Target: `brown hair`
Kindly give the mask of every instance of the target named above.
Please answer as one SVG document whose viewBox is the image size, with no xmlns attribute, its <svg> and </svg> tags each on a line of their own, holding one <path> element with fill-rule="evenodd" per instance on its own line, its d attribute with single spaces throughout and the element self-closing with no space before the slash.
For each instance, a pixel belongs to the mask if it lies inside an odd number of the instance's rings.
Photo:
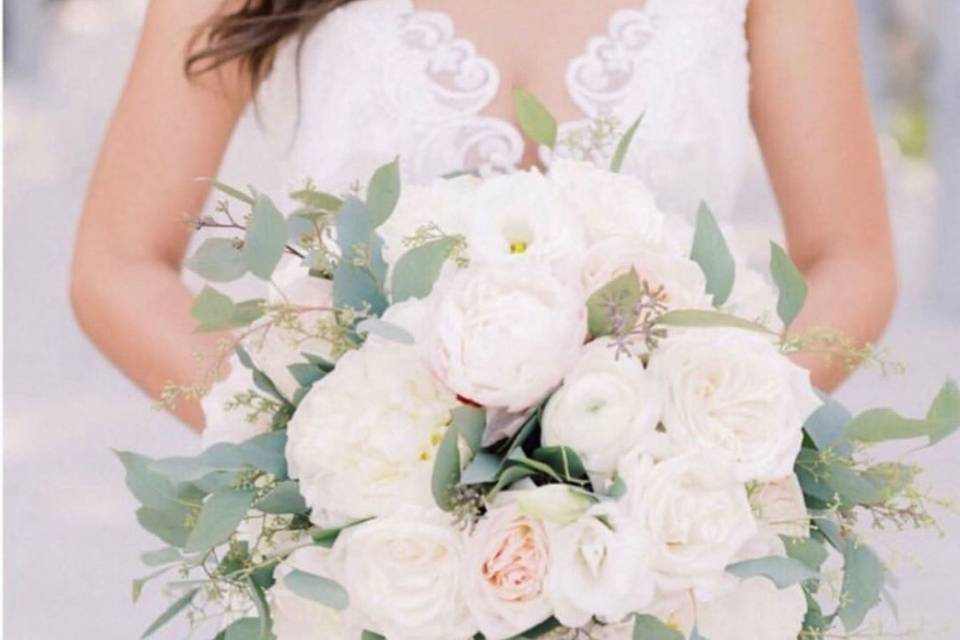
<svg viewBox="0 0 960 640">
<path fill-rule="evenodd" d="M 224 3 L 224 8 L 198 27 L 188 46 L 184 68 L 188 77 L 195 77 L 233 62 L 238 62 L 241 71 L 247 75 L 254 90 L 270 72 L 278 46 L 286 38 L 294 36 L 302 39 L 313 26 L 331 11 L 354 0 L 234 0 Z"/>
</svg>

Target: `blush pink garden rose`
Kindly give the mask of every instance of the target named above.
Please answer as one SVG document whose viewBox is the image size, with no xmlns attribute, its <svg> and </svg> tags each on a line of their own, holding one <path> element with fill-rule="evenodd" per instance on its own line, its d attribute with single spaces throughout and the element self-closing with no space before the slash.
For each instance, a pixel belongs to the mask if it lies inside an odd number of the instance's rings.
<svg viewBox="0 0 960 640">
<path fill-rule="evenodd" d="M 467 542 L 467 552 L 464 570 L 467 592 L 466 601 L 481 631 L 488 640 L 501 640 L 512 637 L 525 631 L 548 618 L 553 612 L 545 587 L 551 558 L 546 527 L 543 522 L 520 513 L 510 491 L 499 497 L 498 506 L 493 506 L 478 524 Z"/>
</svg>

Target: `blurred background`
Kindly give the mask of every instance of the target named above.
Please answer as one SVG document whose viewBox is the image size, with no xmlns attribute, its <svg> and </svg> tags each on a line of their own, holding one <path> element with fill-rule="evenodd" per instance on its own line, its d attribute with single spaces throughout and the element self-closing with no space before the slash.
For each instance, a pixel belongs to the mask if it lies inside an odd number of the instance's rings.
<svg viewBox="0 0 960 640">
<path fill-rule="evenodd" d="M 5 332 L 5 638 L 43 640 L 137 637 L 164 606 L 163 594 L 148 586 L 139 605 L 131 604 L 129 581 L 148 572 L 138 562 L 138 553 L 161 545 L 137 528 L 121 470 L 109 449 L 137 449 L 156 456 L 181 453 L 197 446 L 196 437 L 169 417 L 152 410 L 148 401 L 95 351 L 74 325 L 68 302 L 67 284 L 74 229 L 98 145 L 135 45 L 145 0 L 8 0 L 4 5 Z M 907 414 L 920 414 L 946 376 L 960 374 L 960 218 L 960 0 L 860 0 L 864 61 L 882 144 L 902 279 L 902 296 L 884 343 L 907 365 L 909 383 L 870 371 L 858 372 L 838 395 L 853 407 L 884 404 Z M 902 619 L 885 610 L 876 617 L 888 632 L 914 630 L 917 638 L 960 638 L 955 586 L 960 567 L 960 520 L 945 514 L 941 520 L 949 538 L 941 541 L 933 532 L 877 532 L 872 540 L 892 558 L 901 583 L 898 600 Z M 263 144 L 255 124 L 244 121 L 221 173 L 228 182 L 270 184 L 242 160 Z M 941 493 L 955 495 L 960 438 L 935 451 L 909 454 L 928 468 L 927 481 Z M 758 157 L 739 209 L 750 213 L 749 222 L 777 235 L 775 209 Z M 186 628 L 173 626 L 161 637 L 187 637 Z"/>
</svg>

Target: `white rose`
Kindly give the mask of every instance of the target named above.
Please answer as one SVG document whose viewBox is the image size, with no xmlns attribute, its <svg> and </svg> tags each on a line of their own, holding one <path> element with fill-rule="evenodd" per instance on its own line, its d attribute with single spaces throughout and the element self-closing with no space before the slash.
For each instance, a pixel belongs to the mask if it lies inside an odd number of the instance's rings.
<svg viewBox="0 0 960 640">
<path fill-rule="evenodd" d="M 536 170 L 493 177 L 486 181 L 476 192 L 466 235 L 471 260 L 479 264 L 514 265 L 542 265 L 564 280 L 576 280 L 586 243 L 583 228 L 577 216 L 558 199 L 554 185 Z"/>
<path fill-rule="evenodd" d="M 627 485 L 626 502 L 631 517 L 638 518 L 652 545 L 653 567 L 657 574 L 659 587 L 666 592 L 690 589 L 709 594 L 723 580 L 725 568 L 747 541 L 757 533 L 757 527 L 744 486 L 725 465 L 703 455 L 687 454 L 654 464 L 645 456 L 627 455 L 621 463 L 620 475 Z"/>
<path fill-rule="evenodd" d="M 437 282 L 434 294 L 436 304 L 431 332 L 426 341 L 429 360 L 436 375 L 458 394 L 482 405 L 518 411 L 534 405 L 556 386 L 577 357 L 586 333 L 586 305 L 578 291 L 562 283 L 545 270 L 536 268 L 493 266 L 471 266 Z"/>
<path fill-rule="evenodd" d="M 428 185 L 404 184 L 394 213 L 376 231 L 384 242 L 383 257 L 391 267 L 410 248 L 408 241 L 422 231 L 430 229 L 435 233 L 447 235 L 462 235 L 465 231 L 471 200 L 480 180 L 467 175 L 449 179 L 437 180 Z"/>
<path fill-rule="evenodd" d="M 284 579 L 295 570 L 326 577 L 330 574 L 329 551 L 320 547 L 305 547 L 294 552 L 288 558 L 278 565 L 275 573 L 276 583 L 269 591 L 274 634 L 278 640 L 315 640 L 319 638 L 326 640 L 345 640 L 348 636 L 344 629 L 340 613 L 329 607 L 296 594 L 285 585 Z"/>
<path fill-rule="evenodd" d="M 768 337 L 742 330 L 699 330 L 683 332 L 664 341 L 651 357 L 648 370 L 662 380 L 666 392 L 663 420 L 668 436 L 678 447 L 701 451 L 731 465 L 740 481 L 769 481 L 782 478 L 791 473 L 802 442 L 802 426 L 807 418 L 821 403 L 810 382 L 809 372 L 795 364 L 778 350 Z"/>
<path fill-rule="evenodd" d="M 350 597 L 351 606 L 348 615 L 356 627 L 372 630 L 393 640 L 463 640 L 473 637 L 477 629 L 464 600 L 464 548 L 462 534 L 450 524 L 450 516 L 433 507 L 420 509 L 408 507 L 391 516 L 378 518 L 345 530 L 335 543 L 334 554 L 340 565 L 340 578 Z"/>
<path fill-rule="evenodd" d="M 797 538 L 805 538 L 810 536 L 810 520 L 801 486 L 796 475 L 792 474 L 778 481 L 762 484 L 751 496 L 751 501 L 759 519 L 777 534 Z"/>
<path fill-rule="evenodd" d="M 655 245 L 661 242 L 665 215 L 657 208 L 653 195 L 642 181 L 634 177 L 601 169 L 592 163 L 563 159 L 552 164 L 549 177 L 557 186 L 560 200 L 583 221 L 589 243 L 593 244 L 611 237 L 625 238 L 634 243 Z"/>
<path fill-rule="evenodd" d="M 712 309 L 711 296 L 706 293 L 706 279 L 699 265 L 685 256 L 671 251 L 652 248 L 631 242 L 623 238 L 610 238 L 595 245 L 588 251 L 583 264 L 582 281 L 588 296 L 618 277 L 635 269 L 641 281 L 645 282 L 654 290 L 663 287 L 663 303 L 670 309 Z"/>
<path fill-rule="evenodd" d="M 272 412 L 258 410 L 259 397 L 261 393 L 256 390 L 252 381 L 252 373 L 242 365 L 237 357 L 233 356 L 226 362 L 230 369 L 228 375 L 225 379 L 214 384 L 201 400 L 201 404 L 205 417 L 205 426 L 201 436 L 201 445 L 204 450 L 217 443 L 229 443 L 238 444 L 270 430 L 272 421 Z M 244 400 L 251 397 L 251 406 L 246 406 L 237 400 Z"/>
<path fill-rule="evenodd" d="M 314 513 L 318 525 L 324 526 L 326 514 L 356 519 L 391 513 L 405 504 L 433 505 L 430 482 L 435 451 L 450 420 L 450 412 L 457 404 L 456 398 L 435 379 L 421 362 L 414 347 L 384 340 L 376 340 L 341 357 L 335 370 L 317 383 L 305 397 L 288 426 L 287 457 L 292 477 L 300 478 L 300 489 Z"/>
<path fill-rule="evenodd" d="M 656 429 L 661 413 L 660 387 L 657 381 L 645 371 L 640 359 L 623 355 L 617 356 L 612 348 L 603 341 L 594 341 L 583 348 L 579 359 L 564 378 L 563 386 L 551 397 L 544 412 L 542 422 L 543 444 L 547 446 L 564 446 L 573 449 L 580 457 L 589 473 L 610 474 L 615 470 L 620 453 L 657 436 Z"/>
<path fill-rule="evenodd" d="M 546 528 L 542 522 L 519 513 L 510 491 L 501 495 L 497 506 L 492 506 L 477 525 L 467 542 L 467 556 L 463 571 L 467 584 L 467 603 L 481 631 L 488 640 L 501 640 L 520 634 L 547 619 L 552 614 L 552 607 L 544 588 L 551 559 Z"/>
<path fill-rule="evenodd" d="M 594 615 L 605 621 L 618 622 L 627 615 L 649 605 L 654 595 L 655 581 L 650 565 L 650 550 L 643 533 L 617 503 L 606 502 L 595 505 L 579 519 L 567 526 L 550 529 L 551 562 L 546 585 L 548 595 L 554 606 L 554 615 L 563 625 L 573 628 L 586 626 Z"/>
</svg>

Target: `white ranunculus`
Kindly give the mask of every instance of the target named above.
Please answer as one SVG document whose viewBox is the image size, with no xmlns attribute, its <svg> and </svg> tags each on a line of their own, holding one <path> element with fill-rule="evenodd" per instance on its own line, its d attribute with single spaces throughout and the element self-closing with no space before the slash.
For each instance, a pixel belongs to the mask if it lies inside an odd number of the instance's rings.
<svg viewBox="0 0 960 640">
<path fill-rule="evenodd" d="M 467 640 L 478 631 L 465 602 L 464 545 L 462 533 L 451 525 L 450 516 L 433 507 L 423 508 L 407 507 L 390 516 L 378 518 L 345 530 L 335 543 L 334 553 L 339 565 L 339 577 L 350 596 L 351 607 L 347 615 L 354 626 L 376 632 L 393 640 Z"/>
<path fill-rule="evenodd" d="M 631 517 L 638 518 L 652 545 L 653 567 L 657 574 L 658 585 L 665 592 L 694 589 L 701 593 L 710 593 L 724 577 L 724 570 L 744 544 L 757 533 L 757 525 L 750 506 L 745 487 L 727 466 L 708 457 L 694 453 L 676 457 L 654 464 L 650 458 L 642 455 L 627 455 L 621 462 L 619 473 L 628 487 L 624 498 Z"/>
<path fill-rule="evenodd" d="M 651 289 L 663 288 L 663 301 L 669 309 L 712 309 L 711 296 L 706 293 L 706 279 L 700 267 L 686 256 L 670 251 L 647 247 L 622 238 L 610 238 L 591 247 L 583 261 L 582 280 L 587 295 L 591 294 L 618 277 L 635 269 L 641 281 L 648 283 Z"/>
<path fill-rule="evenodd" d="M 751 501 L 759 519 L 777 534 L 798 538 L 805 538 L 810 536 L 810 520 L 799 479 L 794 473 L 780 480 L 760 485 L 751 496 Z"/>
<path fill-rule="evenodd" d="M 376 230 L 384 242 L 383 256 L 387 263 L 392 266 L 405 253 L 411 248 L 408 241 L 424 230 L 432 229 L 432 234 L 462 235 L 465 231 L 473 195 L 481 181 L 473 176 L 465 175 L 454 178 L 438 180 L 428 185 L 404 184 L 394 213 Z"/>
<path fill-rule="evenodd" d="M 587 625 L 594 616 L 608 622 L 619 622 L 627 615 L 649 605 L 654 595 L 655 579 L 651 567 L 650 549 L 643 531 L 629 518 L 618 503 L 607 502 L 595 505 L 576 521 L 566 526 L 553 528 L 549 531 L 551 560 L 546 586 L 548 595 L 554 607 L 554 615 L 563 625 L 573 628 Z"/>
<path fill-rule="evenodd" d="M 530 490 L 516 491 L 518 512 L 532 518 L 563 525 L 571 523 L 581 517 L 594 503 L 594 499 L 588 494 L 581 490 L 566 484 L 547 484 Z"/>
<path fill-rule="evenodd" d="M 518 411 L 536 404 L 556 386 L 577 357 L 586 333 L 586 306 L 579 291 L 563 283 L 541 268 L 494 266 L 472 266 L 438 282 L 432 296 L 435 300 L 433 325 L 426 341 L 428 356 L 434 373 L 458 394 L 482 405 Z"/>
<path fill-rule="evenodd" d="M 243 406 L 237 403 L 238 396 L 245 396 L 256 390 L 253 384 L 251 372 L 240 363 L 238 357 L 234 356 L 228 360 L 229 372 L 225 379 L 214 384 L 202 399 L 201 404 L 205 417 L 205 426 L 201 436 L 201 447 L 206 449 L 215 444 L 222 443 L 238 444 L 270 430 L 272 421 L 272 413 L 258 411 L 256 406 Z"/>
<path fill-rule="evenodd" d="M 300 489 L 314 513 L 318 525 L 325 525 L 326 514 L 356 519 L 391 513 L 406 504 L 431 505 L 430 480 L 436 449 L 451 418 L 450 413 L 457 404 L 456 398 L 436 380 L 421 362 L 415 347 L 382 340 L 375 340 L 341 357 L 335 370 L 317 383 L 305 397 L 288 426 L 288 442 L 286 453 L 292 477 L 300 478 Z"/>
<path fill-rule="evenodd" d="M 278 565 L 275 573 L 276 583 L 269 591 L 274 634 L 278 640 L 345 640 L 348 636 L 344 628 L 340 613 L 329 607 L 296 594 L 285 585 L 284 580 L 292 571 L 296 570 L 325 577 L 330 576 L 330 565 L 329 550 L 316 546 L 299 549 Z"/>
<path fill-rule="evenodd" d="M 558 199 L 555 186 L 539 172 L 533 170 L 494 177 L 484 182 L 476 192 L 466 234 L 470 259 L 478 264 L 511 265 L 542 265 L 562 279 L 575 281 L 586 244 L 584 230 L 578 217 Z"/>
<path fill-rule="evenodd" d="M 821 403 L 810 382 L 809 372 L 795 364 L 778 350 L 768 337 L 742 330 L 703 330 L 685 332 L 666 339 L 652 355 L 648 370 L 661 380 L 666 391 L 663 421 L 670 439 L 680 448 L 700 451 L 731 465 L 740 481 L 771 481 L 790 475 L 802 441 L 802 424 Z"/>
<path fill-rule="evenodd" d="M 546 594 L 545 587 L 551 556 L 546 528 L 543 522 L 520 513 L 510 491 L 500 495 L 496 505 L 491 507 L 477 525 L 467 542 L 467 558 L 462 572 L 467 583 L 467 604 L 481 631 L 488 640 L 503 640 L 523 632 L 547 619 L 552 613 L 552 606 Z"/>
<path fill-rule="evenodd" d="M 589 243 L 593 244 L 612 237 L 624 238 L 635 244 L 656 245 L 662 240 L 665 215 L 657 207 L 652 193 L 643 182 L 635 177 L 601 169 L 592 163 L 564 159 L 552 164 L 549 177 L 557 186 L 560 200 L 582 220 Z"/>
<path fill-rule="evenodd" d="M 578 454 L 591 474 L 611 474 L 616 468 L 618 459 L 622 452 L 658 436 L 656 429 L 661 413 L 660 387 L 658 381 L 647 373 L 639 359 L 623 355 L 618 356 L 604 341 L 594 341 L 584 347 L 576 364 L 564 377 L 563 385 L 550 399 L 543 414 L 542 427 L 543 445 L 569 447 Z"/>
</svg>

